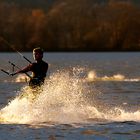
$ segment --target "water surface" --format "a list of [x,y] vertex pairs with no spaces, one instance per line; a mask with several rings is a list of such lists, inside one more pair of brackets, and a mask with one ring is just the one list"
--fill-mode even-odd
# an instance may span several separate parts
[[[4,140],[19,139],[26,139],[30,140],[37,139],[46,139],[53,140],[58,139],[74,140],[72,139],[89,140],[119,140],[123,139],[132,140],[132,139],[139,140],[140,138],[140,123],[139,125],[140,117],[140,83],[140,53],[45,53],[44,58],[49,64],[49,70],[43,87],[39,95],[34,98],[32,95],[33,92],[28,88],[28,84],[25,82],[28,78],[24,74],[10,77],[4,73],[0,72],[0,108],[1,106],[0,115],[0,134]],[[1,53],[0,58],[1,62],[0,67],[12,73],[12,68],[8,62],[9,60],[20,67],[23,67],[29,64],[23,58],[16,53]],[[22,53],[28,58],[33,61],[31,53]],[[20,95],[25,95],[21,98],[19,98]]]

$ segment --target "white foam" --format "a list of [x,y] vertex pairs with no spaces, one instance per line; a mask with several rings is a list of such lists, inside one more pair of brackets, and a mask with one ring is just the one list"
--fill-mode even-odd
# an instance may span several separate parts
[[[77,75],[71,75],[71,73],[67,71],[59,71],[51,75],[45,82],[44,86],[40,89],[39,94],[38,94],[34,96],[35,91],[33,91],[28,87],[26,87],[22,89],[20,94],[24,94],[21,98],[18,96],[13,100],[5,107],[0,111],[0,117],[2,122],[3,120],[3,123],[15,123],[26,124],[46,122],[71,123],[76,122],[76,123],[80,122],[84,123],[86,120],[93,119],[98,119],[112,121],[140,121],[140,111],[138,110],[134,112],[128,112],[122,109],[117,108],[114,106],[115,107],[107,110],[109,111],[100,111],[97,103],[96,107],[93,103],[92,106],[88,101],[88,95],[94,94],[92,99],[94,104],[94,95],[101,93],[95,89],[90,87],[88,83],[87,84],[80,79]],[[115,78],[123,79],[124,77],[119,76],[115,76]],[[106,105],[105,108],[103,109],[106,109]]]
[[138,78],[128,78],[122,74],[118,74],[120,73],[116,74],[112,75],[114,76],[108,76],[106,75],[101,77],[96,75],[98,74],[94,71],[92,70],[88,72],[87,75],[86,79],[84,79],[88,82],[101,81],[123,81],[132,82],[136,82],[140,81],[140,80],[139,76]]

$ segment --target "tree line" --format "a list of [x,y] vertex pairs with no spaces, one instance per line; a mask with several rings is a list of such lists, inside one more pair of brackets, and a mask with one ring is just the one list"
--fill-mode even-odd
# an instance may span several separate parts
[[140,51],[140,7],[138,7],[131,2],[111,1],[106,4],[98,4],[91,0],[63,0],[63,2],[59,1],[54,4],[47,10],[39,8],[23,8],[15,4],[9,4],[5,2],[0,2],[0,52],[9,51],[13,50],[8,46],[6,42],[7,42],[14,46],[17,50],[22,51],[30,51],[36,46],[40,46],[47,51],[57,52],[60,51]]

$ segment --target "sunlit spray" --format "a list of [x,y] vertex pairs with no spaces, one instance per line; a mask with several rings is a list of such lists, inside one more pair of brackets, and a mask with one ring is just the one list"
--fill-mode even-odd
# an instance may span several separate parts
[[140,111],[132,112],[127,112],[121,108],[115,106],[111,108],[106,106],[101,110],[98,103],[96,101],[95,96],[99,96],[103,95],[94,85],[84,81],[83,78],[87,77],[81,77],[86,70],[83,68],[74,68],[68,71],[64,70],[54,72],[50,77],[46,79],[44,84],[41,88],[34,90],[26,86],[22,88],[17,96],[6,106],[0,111],[0,116],[1,122],[6,123],[10,123],[29,124],[46,122],[67,123],[86,123],[90,120],[95,121],[120,121],[133,120],[140,121]]

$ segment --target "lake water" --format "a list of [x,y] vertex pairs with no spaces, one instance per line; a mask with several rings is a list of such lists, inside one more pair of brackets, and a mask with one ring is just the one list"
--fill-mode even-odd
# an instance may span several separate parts
[[[140,140],[140,53],[45,53],[44,58],[49,64],[49,70],[44,84],[39,94],[34,97],[36,91],[32,91],[28,86],[27,82],[28,78],[25,74],[21,74],[11,77],[1,71],[0,73],[0,132],[1,140]],[[18,53],[0,53],[0,61],[1,59],[0,67],[11,73],[13,69],[8,62],[9,60],[21,68],[29,64]],[[31,53],[22,53],[28,58],[33,61]]]

